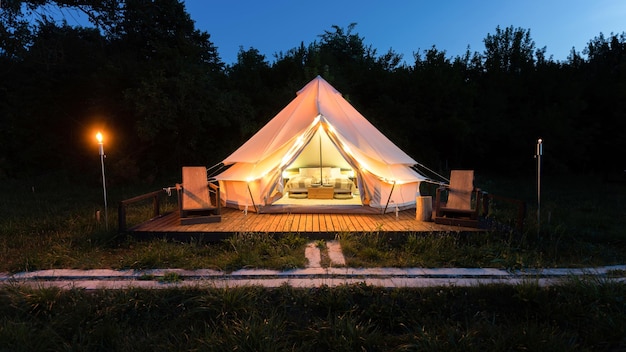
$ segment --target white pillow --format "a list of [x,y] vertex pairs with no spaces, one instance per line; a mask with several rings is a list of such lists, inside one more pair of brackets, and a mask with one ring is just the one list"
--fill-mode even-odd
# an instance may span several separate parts
[[[331,168],[329,167],[323,167],[322,170],[322,178],[324,179],[331,178],[332,176],[331,172]],[[319,173],[318,174],[319,176]]]
[[299,170],[300,176],[307,177],[314,177],[319,178],[320,176],[319,168],[299,168]]

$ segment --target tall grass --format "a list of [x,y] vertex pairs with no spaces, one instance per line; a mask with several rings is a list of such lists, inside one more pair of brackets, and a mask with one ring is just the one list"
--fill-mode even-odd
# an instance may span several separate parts
[[[503,226],[485,233],[462,234],[455,232],[420,234],[407,234],[400,239],[380,233],[357,234],[347,233],[339,235],[348,266],[359,267],[385,266],[393,267],[490,267],[512,269],[546,267],[580,267],[622,264],[626,263],[626,184],[607,183],[590,177],[574,178],[566,177],[560,178],[548,177],[542,188],[541,224],[537,223],[537,202],[535,185],[532,180],[503,181],[484,178],[476,182],[492,193],[526,201],[528,208],[524,232],[518,232],[511,226]],[[503,202],[496,202],[490,209],[489,218],[512,225],[517,211]]]
[[561,230],[555,230],[550,238],[537,239],[536,235],[492,232],[466,234],[454,232],[415,234],[408,234],[400,239],[382,233],[344,234],[339,238],[348,267],[486,267],[512,269],[558,267],[585,267],[626,264],[626,243],[611,242],[599,243],[570,236]]
[[[307,263],[304,254],[305,239],[295,234],[273,237],[263,234],[240,234],[223,243],[210,244],[193,241],[188,243],[170,242],[159,239],[148,241],[139,241],[117,234],[117,212],[109,208],[109,230],[105,226],[102,205],[102,189],[90,188],[61,183],[50,186],[30,186],[25,182],[7,182],[0,185],[0,211],[3,215],[0,220],[0,272],[16,272],[55,268],[91,269],[96,268],[131,269],[164,268],[212,268],[226,270],[234,270],[245,267],[259,267],[275,269],[288,269],[302,267]],[[147,220],[151,217],[152,208],[151,203],[131,209],[129,213],[129,224]],[[109,204],[117,204],[119,200],[126,199],[153,189],[141,189],[134,190],[121,189],[109,195]],[[163,211],[175,209],[172,198],[166,197],[162,203]],[[101,211],[100,223],[95,216],[97,209]]]
[[[166,242],[162,240],[138,241],[116,234],[117,213],[113,205],[109,210],[109,229],[95,218],[96,211],[102,211],[102,190],[97,183],[90,186],[73,184],[67,181],[28,180],[0,182],[0,272],[16,272],[55,268],[115,268],[211,268],[229,270],[247,267],[287,269],[305,266],[304,240],[296,234],[288,234],[275,238],[261,234],[240,234],[224,242],[215,244]],[[398,241],[377,233],[361,235],[346,233],[338,234],[349,266],[422,266],[427,267],[448,266],[515,268],[564,266],[573,267],[618,264],[626,263],[626,212],[626,185],[591,182],[589,178],[552,180],[548,177],[543,188],[542,225],[538,226],[535,217],[533,182],[496,179],[479,179],[477,183],[493,193],[525,200],[530,204],[524,233],[503,230],[462,236],[456,233],[407,234]],[[164,184],[126,188],[110,187],[109,204],[115,205],[121,200],[161,188]],[[136,223],[151,217],[150,204],[129,211],[129,224]],[[175,209],[175,197],[165,197],[164,208]]]
[[[0,289],[0,351],[39,351],[80,350],[97,351],[246,350],[252,351],[389,350],[401,351],[626,350],[626,285],[601,279],[581,277],[556,286],[542,287],[532,281],[513,286],[503,285],[388,289],[363,285],[302,289],[285,286],[274,289],[255,287],[221,288],[206,287],[152,290],[137,289],[85,291],[3,285]],[[119,236],[94,219],[95,210],[101,210],[100,188],[78,187],[65,183],[50,185],[6,182],[0,185],[0,213],[0,271],[18,271],[53,268],[151,268],[162,267],[235,269],[245,267],[271,267],[283,269],[304,266],[304,239],[296,234],[274,237],[258,234],[240,234],[222,242],[209,245],[196,242],[139,241]],[[346,233],[338,234],[349,266],[484,266],[507,267],[608,265],[624,262],[624,185],[589,185],[582,194],[577,187],[554,185],[545,192],[544,210],[551,212],[550,222],[533,227],[532,222],[525,233],[498,232],[464,235],[455,233],[409,234],[398,239],[376,233],[361,235]],[[111,195],[110,204],[154,189],[118,190]],[[110,211],[111,221],[115,222],[115,211]],[[178,280],[173,274],[167,280]]]
[[505,196],[525,201],[528,206],[526,221],[528,232],[537,234],[541,237],[552,237],[554,231],[562,230],[572,236],[590,241],[603,241],[624,240],[626,223],[626,183],[610,182],[598,175],[575,175],[569,174],[557,175],[547,174],[542,176],[540,205],[541,209],[540,215],[541,225],[537,225],[537,208],[538,204],[537,187],[535,176],[528,176],[524,178],[516,177],[506,179],[478,174],[477,179],[477,184],[491,193]]
[[255,287],[146,290],[138,289],[87,292],[82,290],[36,289],[7,286],[0,289],[0,350],[23,351],[63,350],[152,351],[171,350],[326,351],[382,350],[417,351],[601,350],[619,350],[626,347],[626,285],[590,279],[573,279],[558,286],[540,287],[534,282],[513,286],[447,287],[387,289],[359,284],[334,288],[325,287],[302,289],[285,286],[274,289]]

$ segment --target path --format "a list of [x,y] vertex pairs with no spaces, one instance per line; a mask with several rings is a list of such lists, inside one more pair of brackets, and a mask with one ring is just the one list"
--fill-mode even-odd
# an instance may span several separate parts
[[354,268],[346,267],[339,243],[335,241],[327,241],[326,246],[330,263],[328,268],[321,267],[321,252],[316,243],[309,243],[304,251],[309,263],[307,268],[284,271],[261,269],[244,269],[229,273],[208,269],[193,270],[173,269],[129,270],[111,270],[107,269],[87,270],[56,269],[12,274],[0,274],[0,285],[26,285],[34,287],[49,287],[93,289],[156,288],[189,287],[232,287],[258,285],[266,287],[278,287],[285,284],[295,287],[335,286],[360,283],[391,288],[405,287],[458,286],[473,286],[487,284],[516,284],[532,282],[542,286],[556,284],[569,280],[576,276],[593,276],[603,280],[626,282],[626,265],[576,269],[565,268],[555,269],[532,269],[511,271],[489,268]]

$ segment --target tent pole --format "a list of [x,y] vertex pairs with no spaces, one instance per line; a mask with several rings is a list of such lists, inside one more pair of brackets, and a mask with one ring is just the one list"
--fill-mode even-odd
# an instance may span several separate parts
[[[323,179],[323,174],[322,155],[322,140],[320,132],[318,128],[319,149],[319,153],[320,175],[320,185],[322,185],[324,184]],[[320,126],[321,128],[321,123]]]
[[392,189],[391,190],[385,207],[383,211],[383,214],[385,214],[389,204],[391,196],[392,196],[393,191],[395,187],[396,182],[395,180],[392,186]]
[[255,210],[255,212],[259,213],[258,212],[258,211],[255,203],[253,197],[249,184],[250,183],[247,183],[247,187],[250,195],[253,206]]

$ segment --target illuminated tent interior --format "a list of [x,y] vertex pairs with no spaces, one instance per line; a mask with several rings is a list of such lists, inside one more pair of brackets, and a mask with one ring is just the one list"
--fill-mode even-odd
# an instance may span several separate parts
[[301,89],[292,101],[243,145],[223,161],[227,169],[214,177],[220,184],[221,197],[224,206],[260,212],[326,212],[331,213],[350,212],[387,212],[414,207],[420,183],[427,179],[411,168],[416,162],[388,139],[355,109],[327,82],[318,76]]

